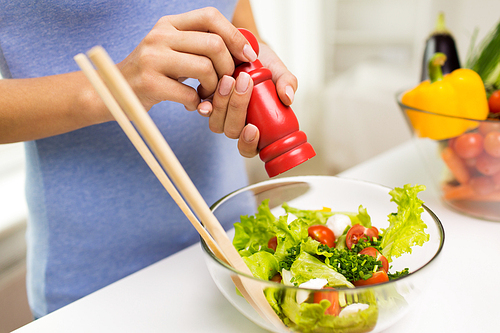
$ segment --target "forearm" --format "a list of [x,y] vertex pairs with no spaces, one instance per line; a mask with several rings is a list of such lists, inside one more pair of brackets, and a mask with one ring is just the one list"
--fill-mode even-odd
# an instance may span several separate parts
[[68,132],[88,126],[112,120],[111,115],[85,76],[80,72],[71,73],[38,78],[22,79],[8,79],[0,80],[0,143],[9,143],[33,140],[52,136]]

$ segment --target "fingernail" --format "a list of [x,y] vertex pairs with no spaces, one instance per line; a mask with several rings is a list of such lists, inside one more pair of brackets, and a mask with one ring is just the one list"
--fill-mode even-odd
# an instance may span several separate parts
[[245,44],[243,49],[243,53],[249,62],[254,62],[256,59],[257,61],[257,55],[253,49],[249,44]]
[[209,115],[210,111],[209,109],[199,109],[198,111],[201,115],[205,116]]
[[258,130],[256,126],[252,124],[248,124],[244,129],[243,138],[245,141],[250,143],[250,142],[254,141],[257,135]]
[[290,99],[290,105],[293,102],[294,98],[294,91],[292,87],[290,86],[286,86],[285,91],[286,96]]
[[226,75],[224,75],[221,80],[219,88],[219,94],[223,96],[227,96],[231,91],[234,81],[234,79],[233,78]]
[[250,75],[249,74],[245,72],[241,72],[238,77],[236,81],[236,86],[235,88],[238,93],[244,93],[248,88],[250,79]]

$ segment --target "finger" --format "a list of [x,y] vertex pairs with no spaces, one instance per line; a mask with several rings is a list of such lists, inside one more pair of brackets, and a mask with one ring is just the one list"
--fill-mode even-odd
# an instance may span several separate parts
[[252,124],[247,124],[241,133],[240,137],[238,141],[238,149],[241,155],[248,158],[255,157],[258,153],[258,145],[260,134],[258,128]]
[[239,32],[237,28],[233,25],[216,9],[212,7],[208,7],[177,15],[169,16],[168,19],[173,26],[179,30],[186,31],[197,31],[214,33],[222,37],[230,52],[233,55],[240,60],[252,62],[256,60],[257,56],[244,36]]
[[236,80],[234,90],[229,100],[226,117],[224,124],[224,132],[227,137],[234,139],[239,138],[242,130],[245,127],[247,110],[250,99],[253,86],[253,82],[248,73],[241,72]]
[[140,96],[149,96],[148,101],[141,101],[143,105],[148,105],[150,106],[159,102],[167,100],[183,104],[187,110],[192,111],[196,110],[201,100],[196,90],[193,88],[168,77],[159,75],[153,80],[158,84],[152,85],[148,85],[143,88],[149,90],[146,92],[136,92]]
[[298,84],[297,79],[294,75],[287,71],[280,76],[278,78],[276,82],[276,87],[278,95],[281,101],[286,105],[290,106],[293,102],[295,94]]
[[212,105],[210,101],[202,101],[198,106],[197,108],[198,112],[201,116],[208,117],[211,115],[212,111]]
[[[202,56],[187,53],[175,52],[170,52],[167,59],[162,63],[163,67],[158,70],[173,79],[177,80],[180,78],[187,77],[196,79],[200,82],[200,86],[198,89],[199,97],[205,98],[213,94],[218,85],[218,77],[212,62],[209,58]],[[175,63],[175,66],[170,65]]]
[[219,83],[218,89],[214,94],[212,104],[212,112],[210,116],[209,123],[209,127],[213,132],[218,133],[223,133],[227,110],[227,106],[229,102],[230,97],[234,87],[235,81],[231,76],[223,76]]
[[224,75],[231,75],[234,70],[234,61],[223,39],[219,35],[211,33],[204,33],[192,31],[181,31],[178,38],[174,38],[169,42],[169,46],[174,50],[179,52],[188,53],[205,56],[211,60],[216,71],[219,79]]

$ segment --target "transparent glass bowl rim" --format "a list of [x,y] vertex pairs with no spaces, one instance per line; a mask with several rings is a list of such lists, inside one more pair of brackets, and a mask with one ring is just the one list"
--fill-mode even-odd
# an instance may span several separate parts
[[498,123],[500,121],[496,120],[492,120],[488,119],[482,120],[478,119],[468,118],[456,116],[441,114],[416,108],[412,107],[409,106],[403,103],[402,102],[402,96],[410,89],[406,89],[400,91],[396,93],[396,99],[398,104],[403,111],[406,109],[426,114],[453,119],[472,121],[479,122],[494,122]]
[[[361,183],[365,183],[372,186],[376,186],[385,189],[389,192],[392,188],[372,182],[336,176],[293,176],[267,180],[241,188],[230,193],[223,197],[213,204],[210,208],[213,212],[221,203],[243,192],[271,184],[286,183],[308,182],[308,180],[323,178],[334,178]],[[432,257],[422,266],[403,277],[374,285],[361,286],[353,288],[344,287],[336,288],[336,290],[344,290],[349,291],[369,289],[401,281],[404,279],[415,276],[419,272],[428,267],[438,256],[443,249],[445,237],[444,228],[438,217],[424,203],[422,206],[427,213],[431,216],[437,227],[440,236],[439,247]],[[282,288],[297,290],[305,290],[314,291],[314,289],[299,288],[299,287],[280,284],[276,282],[263,280],[239,271],[217,258],[213,252],[208,247],[202,238],[200,238],[203,250],[217,263],[233,273],[258,282],[269,285],[269,287],[276,287],[277,283]]]

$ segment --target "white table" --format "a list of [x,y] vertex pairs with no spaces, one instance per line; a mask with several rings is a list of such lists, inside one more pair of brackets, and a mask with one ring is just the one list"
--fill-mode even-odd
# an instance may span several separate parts
[[[455,213],[442,205],[434,192],[415,147],[408,142],[344,172],[340,176],[371,181],[392,187],[401,186],[407,183],[427,185],[428,189],[420,196],[442,221],[446,232],[445,244],[436,278],[422,297],[420,306],[412,310],[399,322],[384,333],[391,333],[496,332],[500,332],[500,223],[481,221]],[[219,292],[209,275],[203,259],[201,245],[197,244],[148,267],[17,330],[16,333],[99,332],[211,332],[226,333],[241,332],[264,332],[231,306]]]

